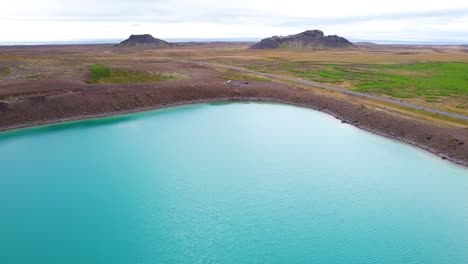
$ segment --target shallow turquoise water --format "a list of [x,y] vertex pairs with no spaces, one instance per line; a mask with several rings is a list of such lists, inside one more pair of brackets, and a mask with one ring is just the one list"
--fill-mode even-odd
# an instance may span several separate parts
[[0,134],[0,263],[129,263],[334,263],[468,263],[468,170],[407,145],[376,136],[341,123],[328,115],[302,108],[276,104],[237,103],[233,104],[206,104],[181,107],[127,116],[43,127]]

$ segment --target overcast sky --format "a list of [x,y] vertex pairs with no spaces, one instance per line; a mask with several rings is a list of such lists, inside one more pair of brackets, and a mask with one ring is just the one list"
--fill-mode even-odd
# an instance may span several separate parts
[[213,0],[25,0],[0,0],[0,42],[25,41],[59,41],[89,39],[123,39],[132,34],[148,33],[160,38],[262,38],[274,35],[286,35],[301,32],[308,29],[321,29],[327,34],[337,34],[351,39],[411,41],[453,41],[468,44],[468,1],[464,0],[325,0],[318,1],[310,0],[237,0],[233,1]]

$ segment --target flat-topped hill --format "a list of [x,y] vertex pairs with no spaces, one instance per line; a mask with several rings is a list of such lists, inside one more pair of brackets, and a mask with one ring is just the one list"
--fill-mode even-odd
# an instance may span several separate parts
[[121,43],[115,46],[120,47],[127,47],[144,46],[161,47],[159,48],[170,47],[174,45],[174,44],[165,41],[160,39],[156,38],[149,34],[145,34],[141,35],[131,35],[128,39],[121,42]]
[[319,30],[307,30],[307,31],[297,34],[283,37],[279,36],[275,36],[261,40],[259,43],[254,44],[251,48],[254,49],[265,49],[288,48],[299,48],[322,49],[342,49],[353,48],[355,47],[351,42],[344,38],[336,35],[325,36],[323,32]]

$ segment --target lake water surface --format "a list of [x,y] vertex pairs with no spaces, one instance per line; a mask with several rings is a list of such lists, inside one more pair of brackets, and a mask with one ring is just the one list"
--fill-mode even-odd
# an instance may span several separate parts
[[104,119],[78,122],[0,133],[0,263],[50,264],[99,263],[114,264],[169,263],[468,263],[468,170],[413,147],[371,134],[340,122],[329,115],[303,108],[277,104],[249,103],[203,104]]

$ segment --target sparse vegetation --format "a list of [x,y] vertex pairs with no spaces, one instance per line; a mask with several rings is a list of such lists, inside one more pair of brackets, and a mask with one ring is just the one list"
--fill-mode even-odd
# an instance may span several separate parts
[[229,80],[243,81],[245,80],[263,82],[270,82],[272,81],[268,78],[262,76],[251,74],[244,73],[237,71],[222,69],[221,70],[220,68],[218,77],[222,79]]
[[0,79],[2,79],[6,77],[10,74],[11,69],[10,68],[5,66],[5,67],[0,66]]
[[116,84],[139,83],[144,83],[166,81],[171,81],[178,80],[186,78],[184,75],[176,73],[171,74],[165,73],[143,72],[131,70],[121,69],[114,69],[104,65],[92,65],[87,68],[91,71],[91,76],[88,82],[94,84]]

